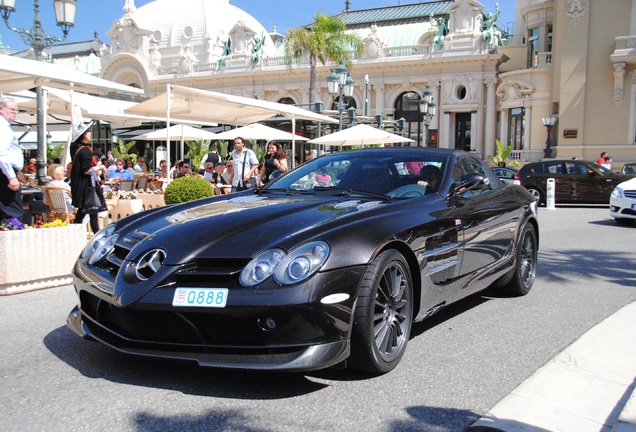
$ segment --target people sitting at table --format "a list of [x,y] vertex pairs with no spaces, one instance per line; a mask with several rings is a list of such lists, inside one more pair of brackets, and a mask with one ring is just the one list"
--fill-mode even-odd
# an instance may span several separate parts
[[192,175],[192,171],[190,169],[189,163],[186,161],[180,161],[178,165],[178,171],[176,175],[175,174],[175,178],[179,178]]
[[134,166],[134,170],[138,173],[146,173],[147,171],[147,167],[145,161],[143,157],[139,157],[136,164]]
[[108,175],[109,179],[132,180],[135,178],[128,170],[124,169],[124,162],[122,159],[118,159],[115,163],[115,170],[109,171]]
[[155,170],[155,176],[156,178],[160,178],[167,179],[168,177],[168,165],[167,161],[162,159],[159,163],[159,167]]
[[212,162],[205,162],[204,165],[203,172],[204,170],[203,177],[207,182],[212,182],[213,180],[213,176],[215,172],[214,169],[214,163]]
[[218,185],[230,185],[229,181],[224,175],[226,172],[226,167],[223,162],[219,162],[214,165],[214,172],[212,176],[212,182]]
[[134,165],[132,160],[130,159],[125,159],[124,162],[124,166],[125,170],[129,172],[133,178],[137,173],[134,169]]
[[[74,213],[74,209],[72,203],[71,192],[71,188],[69,184],[64,181],[64,169],[62,166],[58,166],[53,170],[52,177],[52,181],[47,184],[47,187],[56,187],[63,188],[68,190],[69,194],[65,195],[66,206],[68,213]],[[48,208],[49,204],[46,194],[44,194],[43,202]]]
[[231,180],[234,173],[234,169],[233,160],[228,160],[226,164],[225,165],[225,170],[222,174],[223,179],[225,180],[225,184],[231,184]]

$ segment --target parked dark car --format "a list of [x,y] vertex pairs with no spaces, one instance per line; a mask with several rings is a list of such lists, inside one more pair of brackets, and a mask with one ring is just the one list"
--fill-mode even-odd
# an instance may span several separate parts
[[130,354],[189,360],[211,367],[298,371],[315,370],[342,363],[372,373],[387,373],[399,363],[408,342],[413,321],[421,321],[445,306],[494,284],[507,295],[525,295],[535,280],[539,232],[536,201],[523,187],[501,183],[481,160],[463,151],[423,148],[378,148],[336,153],[317,158],[257,189],[148,210],[117,221],[95,235],[81,254],[72,272],[79,302],[67,319],[74,332]]
[[551,178],[555,179],[555,203],[578,203],[607,204],[611,193],[616,185],[633,177],[628,175],[618,174],[594,162],[579,160],[562,160],[548,159],[539,162],[529,163],[523,166],[518,173],[518,178],[520,182],[540,203],[544,204],[546,199],[546,187],[547,179]]
[[636,162],[631,162],[629,163],[625,163],[621,169],[621,173],[624,174],[636,175]]
[[516,177],[518,170],[512,168],[506,167],[491,167],[491,169],[500,180],[506,183],[520,184]]

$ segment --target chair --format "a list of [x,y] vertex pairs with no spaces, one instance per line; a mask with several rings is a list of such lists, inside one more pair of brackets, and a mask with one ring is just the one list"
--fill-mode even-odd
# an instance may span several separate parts
[[119,180],[117,184],[119,185],[119,191],[133,191],[135,183],[135,180]]
[[59,219],[64,220],[68,223],[72,223],[75,218],[74,212],[70,212],[67,206],[66,197],[70,196],[70,192],[65,188],[48,186],[44,188],[44,189],[50,209],[53,220]]
[[143,175],[136,178],[136,185],[133,187],[136,189],[146,189],[148,185],[149,181],[149,180],[148,176]]

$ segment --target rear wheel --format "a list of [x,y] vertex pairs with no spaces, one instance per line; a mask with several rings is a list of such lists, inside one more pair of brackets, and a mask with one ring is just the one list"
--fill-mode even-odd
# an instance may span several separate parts
[[413,289],[409,269],[405,258],[396,250],[387,250],[379,255],[369,266],[362,280],[355,313],[350,363],[353,368],[373,373],[386,373],[395,368],[406,350],[412,324],[413,304]]
[[522,296],[527,294],[533,285],[536,273],[538,246],[536,232],[534,226],[528,223],[524,228],[520,236],[516,248],[514,270],[512,277],[503,287],[507,294],[515,296]]
[[539,205],[545,203],[543,194],[539,189],[533,187],[527,188],[527,189]]

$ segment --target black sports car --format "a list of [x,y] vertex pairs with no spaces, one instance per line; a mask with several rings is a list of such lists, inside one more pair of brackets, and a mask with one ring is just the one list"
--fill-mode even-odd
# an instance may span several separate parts
[[413,322],[423,320],[446,305],[497,283],[508,295],[525,295],[535,280],[538,244],[537,203],[522,186],[502,184],[481,160],[463,151],[422,148],[378,148],[335,153],[312,160],[262,188],[149,210],[118,221],[94,235],[72,270],[79,303],[69,316],[68,324],[75,332],[130,354],[193,360],[204,366],[253,369],[300,371],[320,369],[343,363],[375,374],[392,370],[404,354]]

